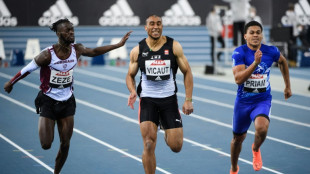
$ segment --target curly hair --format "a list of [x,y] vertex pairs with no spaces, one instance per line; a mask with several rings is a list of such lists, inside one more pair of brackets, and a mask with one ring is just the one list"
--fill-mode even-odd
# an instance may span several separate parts
[[52,31],[57,32],[57,28],[59,24],[64,23],[69,23],[73,24],[66,18],[64,19],[59,19],[59,20],[55,22],[49,27]]

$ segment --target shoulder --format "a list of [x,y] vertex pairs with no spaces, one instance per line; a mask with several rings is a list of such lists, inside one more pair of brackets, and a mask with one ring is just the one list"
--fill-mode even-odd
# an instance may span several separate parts
[[135,52],[139,53],[139,47],[141,46],[137,45],[133,48],[132,47],[131,53],[137,53]]
[[139,54],[139,45],[136,46],[131,50],[130,55],[130,59],[133,59],[131,58],[136,59],[137,59]]
[[181,44],[179,43],[180,42],[169,37],[167,37],[167,42],[170,41],[172,42],[173,48],[182,48]]
[[261,48],[262,50],[267,52],[276,54],[280,53],[279,49],[275,46],[271,45],[268,45],[262,44]]
[[241,46],[240,46],[235,49],[232,55],[233,56],[240,55],[238,56],[244,55],[245,51],[246,49],[247,51],[247,47],[246,44]]
[[142,39],[140,42],[139,40],[139,45],[142,44],[146,44],[146,38]]
[[85,49],[84,45],[80,43],[75,44],[73,45],[75,49],[75,50],[80,51],[81,49]]
[[173,48],[172,46],[173,50],[172,48],[174,55],[178,56],[183,55],[183,49],[181,45],[178,41],[174,40],[173,41]]
[[40,66],[46,66],[50,64],[51,60],[51,56],[50,49],[52,49],[52,47],[49,47],[41,51],[39,55],[38,55],[34,58],[37,65]]

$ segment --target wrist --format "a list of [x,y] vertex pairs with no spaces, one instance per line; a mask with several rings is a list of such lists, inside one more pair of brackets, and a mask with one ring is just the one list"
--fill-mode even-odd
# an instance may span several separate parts
[[253,62],[254,66],[258,66],[260,64],[258,63],[254,60]]
[[189,101],[192,102],[192,98],[185,98],[185,101]]

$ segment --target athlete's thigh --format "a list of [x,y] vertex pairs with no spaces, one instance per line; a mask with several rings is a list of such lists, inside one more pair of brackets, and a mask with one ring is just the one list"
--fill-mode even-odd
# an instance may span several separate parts
[[178,106],[177,99],[176,95],[175,95],[168,97],[163,99],[163,100],[160,104],[159,111],[160,109],[160,117],[161,123],[164,129],[182,128],[183,127],[182,122],[181,114],[180,114]]
[[242,134],[246,132],[250,126],[252,121],[250,116],[251,112],[251,108],[252,108],[251,104],[242,103],[237,101],[235,101],[234,109],[233,124],[233,132],[237,134]]
[[59,135],[62,141],[63,140],[67,140],[71,139],[73,133],[74,121],[74,116],[72,115],[73,116],[68,116],[64,118],[62,118],[57,120],[57,124]]
[[157,138],[157,125],[153,122],[149,121],[145,121],[140,123],[140,129],[143,140],[145,143],[148,139],[149,140],[156,142]]
[[154,124],[158,126],[159,122],[159,114],[157,105],[155,103],[157,102],[152,98],[147,97],[143,97],[140,99],[139,106],[139,122],[142,123],[145,121],[150,121],[154,123]]
[[254,121],[257,116],[262,116],[268,119],[269,121],[269,117],[271,109],[271,100],[264,100],[266,101],[261,101],[256,103],[255,106],[255,107],[251,113],[251,119]]
[[166,142],[168,143],[173,142],[171,143],[175,142],[179,142],[183,140],[183,128],[181,127],[178,128],[166,129],[165,128],[165,133],[168,138],[166,139],[170,142]]
[[49,118],[42,116],[40,116],[39,119],[38,128],[39,126],[39,135],[41,143],[48,144],[52,142],[54,138],[54,135],[55,121]]

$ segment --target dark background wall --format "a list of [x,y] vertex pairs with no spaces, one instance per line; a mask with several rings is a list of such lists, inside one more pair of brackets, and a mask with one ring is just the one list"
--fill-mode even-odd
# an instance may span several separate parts
[[[7,0],[3,0],[11,13],[12,17],[16,17],[18,21],[18,26],[38,26],[38,18],[42,17],[43,13],[51,7],[57,1],[55,0]],[[103,12],[109,9],[118,0],[65,0],[74,16],[79,17],[79,25],[98,25],[98,19],[103,16]],[[287,9],[289,2],[296,2],[299,0],[251,0],[250,4],[256,7],[257,13],[262,19],[264,25],[277,25]],[[151,14],[156,14],[163,17],[165,11],[178,1],[176,0],[127,0],[128,3],[136,16],[139,16],[141,21],[140,25],[144,25],[144,19]],[[196,15],[201,16],[202,25],[205,25],[205,18],[213,5],[224,5],[229,6],[229,4],[220,0],[188,0]]]

